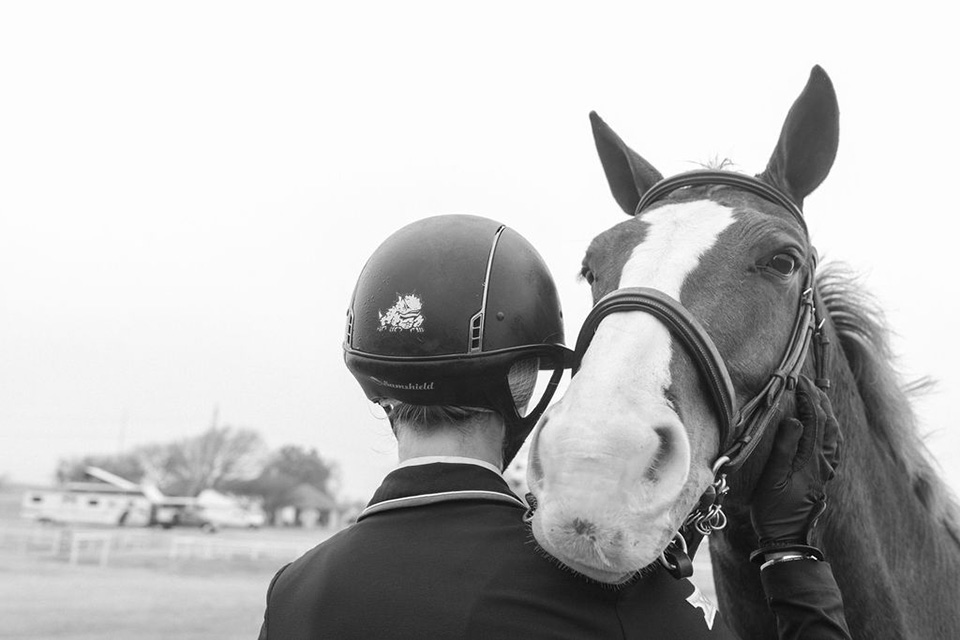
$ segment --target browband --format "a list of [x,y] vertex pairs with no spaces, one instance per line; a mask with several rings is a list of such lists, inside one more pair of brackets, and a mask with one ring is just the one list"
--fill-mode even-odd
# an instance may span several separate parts
[[732,186],[761,197],[788,210],[801,226],[808,236],[808,231],[801,208],[780,190],[754,177],[728,171],[698,170],[683,173],[661,180],[644,193],[635,210],[634,216],[674,191],[687,187],[715,185]]

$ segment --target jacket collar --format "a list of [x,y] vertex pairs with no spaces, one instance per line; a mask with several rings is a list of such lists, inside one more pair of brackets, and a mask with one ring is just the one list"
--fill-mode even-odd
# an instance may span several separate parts
[[424,459],[421,463],[404,465],[388,474],[368,505],[360,515],[358,521],[372,514],[389,510],[449,501],[474,500],[501,502],[525,509],[527,505],[513,493],[501,475],[469,461],[435,461]]
[[433,463],[469,464],[488,469],[496,475],[502,477],[501,471],[491,463],[486,461],[470,457],[436,455],[438,456],[425,456],[410,458],[398,464],[397,468],[413,466],[418,466]]

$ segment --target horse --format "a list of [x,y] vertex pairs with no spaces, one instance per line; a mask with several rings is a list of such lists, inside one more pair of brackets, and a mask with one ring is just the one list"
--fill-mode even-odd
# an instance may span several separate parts
[[727,494],[694,519],[709,536],[719,605],[741,638],[776,638],[775,620],[766,606],[757,566],[748,557],[759,546],[749,519],[750,496],[770,451],[777,421],[796,410],[792,388],[799,374],[814,378],[830,398],[844,437],[842,463],[828,490],[827,507],[809,537],[830,563],[843,597],[847,621],[854,638],[960,638],[960,519],[955,501],[928,459],[910,405],[910,385],[901,384],[893,368],[882,315],[847,267],[819,264],[802,215],[803,200],[827,177],[838,147],[839,109],[832,81],[816,66],[789,112],[766,169],[753,178],[722,168],[666,180],[594,113],[590,113],[596,145],[613,197],[630,218],[594,237],[583,259],[581,276],[590,285],[595,305],[578,339],[579,367],[565,393],[542,417],[531,437],[528,472],[533,509],[529,518],[536,544],[567,567],[591,579],[617,585],[665,565],[676,571],[684,542],[679,535],[713,489]]

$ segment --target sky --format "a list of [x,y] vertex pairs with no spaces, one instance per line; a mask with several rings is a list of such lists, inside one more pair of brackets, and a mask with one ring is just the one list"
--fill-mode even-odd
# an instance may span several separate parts
[[366,499],[396,462],[391,430],[343,366],[341,343],[349,295],[367,257],[394,229],[431,214],[468,213],[495,218],[515,228],[540,250],[558,282],[571,345],[590,306],[589,290],[575,276],[590,238],[624,218],[608,191],[589,131],[588,112],[595,109],[634,149],[668,175],[714,158],[731,158],[746,173],[764,168],[784,118],[817,63],[834,81],[841,112],[839,154],[829,178],[804,204],[809,228],[822,257],[849,263],[886,311],[903,379],[931,376],[939,386],[915,402],[922,431],[948,482],[960,494],[960,429],[952,403],[960,389],[956,257],[955,157],[960,146],[956,22],[935,3],[913,2],[907,12],[875,6],[868,12],[817,1],[786,9],[771,3],[593,3],[576,7],[544,2],[463,4],[446,2],[260,3],[238,2],[123,2],[2,3],[0,19],[0,476],[19,482],[50,482],[57,459],[197,435],[213,422],[259,430],[272,448],[289,443],[312,447],[341,468],[337,488],[343,497]]

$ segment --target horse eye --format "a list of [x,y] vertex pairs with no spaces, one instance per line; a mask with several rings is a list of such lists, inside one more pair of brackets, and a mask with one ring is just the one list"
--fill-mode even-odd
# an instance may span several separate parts
[[790,275],[794,272],[797,266],[797,260],[793,255],[785,253],[781,253],[773,256],[768,262],[768,266],[780,274],[785,276]]
[[584,266],[581,270],[580,277],[585,280],[591,287],[594,282],[595,278],[593,273],[588,267]]

